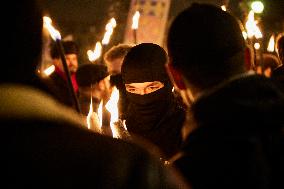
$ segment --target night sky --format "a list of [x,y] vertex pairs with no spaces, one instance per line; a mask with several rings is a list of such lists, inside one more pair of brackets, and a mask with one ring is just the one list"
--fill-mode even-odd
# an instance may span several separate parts
[[[105,25],[111,17],[115,17],[118,25],[115,29],[109,47],[123,41],[123,36],[126,23],[130,0],[52,0],[40,0],[41,3],[46,15],[49,15],[53,20],[55,24],[62,34],[63,37],[72,34],[75,41],[77,41],[81,48],[81,52],[85,53],[88,49],[92,48],[96,41],[100,40],[104,33],[104,29]],[[268,33],[284,31],[284,0],[262,0],[265,5],[265,11],[261,16],[265,29]],[[178,13],[193,2],[210,3],[218,5],[227,4],[231,13],[240,18],[242,16],[242,12],[239,6],[241,2],[248,2],[244,0],[172,0],[169,15],[169,24]],[[85,55],[80,56],[84,59]]]

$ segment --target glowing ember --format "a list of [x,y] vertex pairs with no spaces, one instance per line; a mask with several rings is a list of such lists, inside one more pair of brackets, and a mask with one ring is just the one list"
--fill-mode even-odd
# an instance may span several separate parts
[[53,40],[61,40],[61,36],[59,31],[55,29],[52,25],[52,21],[51,18],[50,18],[46,16],[44,16],[43,19],[44,26],[49,32]]
[[268,52],[274,52],[275,48],[274,49],[275,45],[275,38],[273,34],[270,38],[269,43],[267,49]]
[[138,29],[140,15],[139,11],[136,11],[132,19],[132,29]]

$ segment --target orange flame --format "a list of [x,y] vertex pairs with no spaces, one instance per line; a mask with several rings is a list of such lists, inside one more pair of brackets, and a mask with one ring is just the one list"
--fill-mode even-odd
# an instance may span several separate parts
[[102,126],[102,119],[103,115],[102,117],[103,112],[102,114],[103,110],[102,112],[103,105],[103,101],[101,101],[98,108],[98,113],[99,123],[100,129]]
[[61,36],[59,31],[55,29],[52,25],[52,21],[51,18],[50,18],[46,16],[44,16],[43,19],[44,26],[49,32],[53,40],[61,40]]
[[94,51],[90,50],[87,51],[87,54],[90,61],[92,62],[96,60],[101,56],[102,50],[102,46],[100,42],[97,42],[95,47]]
[[43,71],[46,76],[48,76],[52,74],[55,70],[55,66],[53,65],[50,66]]
[[116,20],[113,18],[112,17],[106,25],[105,29],[106,31],[103,38],[102,43],[103,45],[107,45],[109,43],[111,35],[112,35],[113,31],[113,30],[116,26]]
[[110,99],[106,104],[106,109],[110,112],[111,116],[110,121],[110,125],[113,135],[114,138],[120,138],[119,132],[117,130],[115,126],[115,121],[116,123],[119,119],[118,111],[118,107],[119,93],[118,89],[115,86],[114,88],[111,95]]
[[[91,129],[97,132],[101,133],[102,123],[101,117],[102,117],[101,115],[96,114],[93,110],[92,97],[91,99],[90,108],[86,119],[87,123],[88,130],[89,129]],[[102,101],[99,106],[100,107],[102,107]]]
[[138,11],[136,11],[132,19],[132,29],[138,29],[140,14],[140,12]]
[[227,11],[227,9],[225,5],[222,5],[221,8],[223,11]]
[[275,45],[275,38],[273,34],[270,38],[269,43],[267,49],[268,52],[274,52],[275,48],[274,49]]
[[254,16],[254,12],[252,11],[250,11],[248,17],[248,19],[246,23],[246,27],[247,33],[249,38],[252,38],[254,35],[256,39],[262,38],[263,37],[261,32],[258,26],[257,25],[257,21],[255,21]]

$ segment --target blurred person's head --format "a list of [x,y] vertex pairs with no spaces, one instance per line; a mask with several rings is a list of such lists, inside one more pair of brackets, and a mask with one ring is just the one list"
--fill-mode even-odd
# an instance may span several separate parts
[[174,20],[169,30],[167,44],[170,60],[168,66],[169,72],[175,82],[176,86],[187,95],[182,95],[187,104],[195,98],[199,93],[216,85],[234,76],[245,72],[247,67],[252,62],[244,62],[251,59],[246,57],[248,56],[250,51],[248,50],[240,28],[239,22],[231,15],[220,8],[212,5],[194,3],[178,15]]
[[30,1],[24,0],[15,3],[15,2],[8,1],[5,5],[5,18],[2,24],[3,29],[2,32],[2,38],[1,43],[6,47],[2,49],[3,57],[9,58],[8,62],[1,65],[1,70],[0,79],[0,83],[7,82],[29,84],[33,84],[34,77],[36,77],[36,73],[37,67],[41,59],[42,45],[42,28],[43,24],[42,15],[40,10],[35,1],[31,0]]
[[108,93],[110,88],[109,77],[108,78],[109,74],[107,71],[107,67],[105,65],[90,63],[80,64],[76,73],[76,79],[79,87],[79,91],[80,95],[91,97],[91,96],[96,97],[99,99],[103,97]]
[[[73,41],[62,41],[62,45],[64,50],[66,62],[70,73],[74,73],[77,71],[78,67],[78,48],[77,44]],[[62,71],[64,72],[64,68],[62,62],[61,63],[60,53],[55,43],[54,42],[51,46],[50,54],[52,59],[53,59],[53,64]]]
[[115,74],[120,74],[121,72],[121,67],[123,60],[123,59],[129,51],[130,50],[132,46],[131,45],[123,44],[119,44],[115,46],[114,46],[107,51],[104,56],[104,60],[107,66],[108,70],[109,73],[114,75]]
[[279,34],[276,40],[276,50],[279,58],[281,62],[282,65],[284,62],[284,34]]
[[280,66],[280,63],[277,57],[277,56],[274,55],[269,53],[263,53],[262,55],[262,59],[260,59],[260,57],[257,58],[256,63],[256,72],[261,75],[263,75],[267,77],[271,77],[273,70]]
[[106,101],[109,97],[111,88],[110,89],[109,73],[107,72],[107,68],[105,65],[99,64],[90,63],[86,63],[80,65],[75,75],[78,84],[79,92],[79,103],[81,108],[81,112],[85,115],[89,115],[88,114],[90,107],[91,100],[92,98],[93,110],[97,111],[99,104],[102,100]]

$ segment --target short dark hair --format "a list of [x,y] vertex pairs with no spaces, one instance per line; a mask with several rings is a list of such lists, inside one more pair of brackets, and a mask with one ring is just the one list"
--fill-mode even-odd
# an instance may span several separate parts
[[194,3],[178,15],[174,20],[170,27],[167,42],[170,61],[175,68],[181,71],[181,72],[191,84],[200,88],[206,88],[216,84],[230,76],[236,73],[244,71],[244,50],[246,46],[245,41],[242,35],[240,24],[236,18],[224,11],[219,7],[209,4],[202,4]]
[[89,87],[96,84],[109,75],[107,68],[105,65],[100,64],[88,63],[84,63],[86,64],[81,64],[78,68],[78,69],[76,73],[76,80],[78,84],[78,86],[83,87]]
[[[62,41],[62,44],[64,51],[65,54],[77,54],[78,56],[78,48],[77,44],[73,41]],[[51,57],[51,58],[55,59],[53,58],[59,58],[60,56],[60,54],[58,50],[58,47],[57,47],[55,42],[54,41],[51,45],[50,53]]]

